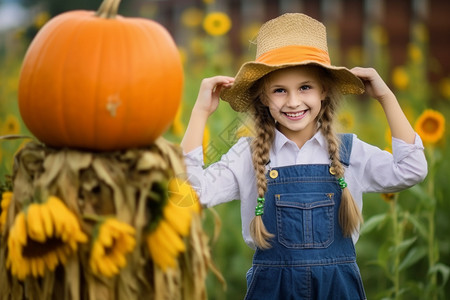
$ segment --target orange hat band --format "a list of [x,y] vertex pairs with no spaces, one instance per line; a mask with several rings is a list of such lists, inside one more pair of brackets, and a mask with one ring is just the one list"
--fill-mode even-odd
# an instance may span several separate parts
[[314,47],[306,46],[298,46],[295,45],[291,46],[287,46],[275,49],[264,53],[257,58],[256,61],[257,62],[263,63],[271,65],[278,65],[288,63],[292,63],[306,61],[315,61],[327,65],[331,65],[330,58],[327,52],[318,48]]

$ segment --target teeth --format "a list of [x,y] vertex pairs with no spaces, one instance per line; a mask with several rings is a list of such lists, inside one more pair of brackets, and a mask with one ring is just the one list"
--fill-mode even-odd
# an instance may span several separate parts
[[298,117],[304,114],[306,112],[304,111],[300,111],[302,112],[292,113],[284,113],[289,117]]

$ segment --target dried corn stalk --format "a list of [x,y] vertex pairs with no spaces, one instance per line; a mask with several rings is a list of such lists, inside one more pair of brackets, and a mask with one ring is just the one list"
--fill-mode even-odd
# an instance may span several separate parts
[[[207,272],[209,268],[221,279],[220,273],[212,265],[207,237],[201,228],[200,213],[193,214],[188,235],[184,237],[185,249],[178,257],[174,268],[159,268],[152,259],[145,242],[149,227],[160,219],[165,205],[164,196],[159,187],[175,176],[183,178],[185,171],[179,148],[160,138],[151,147],[113,152],[94,153],[67,149],[55,150],[33,142],[28,143],[15,157],[13,179],[13,198],[7,209],[6,222],[0,236],[0,299],[65,299],[69,300],[88,299],[206,299],[205,282]],[[55,214],[59,202],[54,199],[60,199],[68,210],[60,208],[61,214],[68,214],[61,221],[78,220],[81,234],[64,250],[43,258],[43,253],[51,253],[50,248],[60,245],[50,238],[41,244],[27,238],[27,245],[9,238],[12,231],[17,236],[22,231],[17,217],[21,212],[29,222],[32,207],[43,215],[48,212]],[[107,276],[93,272],[89,264],[93,244],[101,234],[102,218],[114,218],[116,227],[132,225],[133,229],[126,228],[135,241],[135,247],[128,247],[133,250],[125,254],[126,262],[118,271],[113,268],[104,272],[117,271],[114,276]],[[23,256],[27,256],[30,266],[15,272],[23,277],[12,275],[13,264],[8,259],[9,251],[15,251],[17,245],[21,246]],[[45,222],[41,231],[36,229],[36,237],[47,229],[51,234],[56,230],[64,231],[65,226],[56,224],[49,225]],[[46,219],[37,213],[35,223]],[[41,267],[55,264],[53,270]],[[83,234],[88,237],[85,243]],[[124,234],[124,238],[132,239]]]

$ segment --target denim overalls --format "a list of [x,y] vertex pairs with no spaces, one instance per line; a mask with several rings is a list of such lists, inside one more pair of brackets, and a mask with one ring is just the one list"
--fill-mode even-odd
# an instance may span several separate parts
[[[247,275],[248,288],[246,299],[340,299],[366,299],[356,259],[355,249],[351,238],[344,238],[338,222],[338,214],[341,198],[341,189],[336,178],[329,173],[329,165],[322,165],[296,165],[272,169],[267,176],[268,182],[263,220],[267,230],[275,235],[271,242],[272,247],[267,250],[257,249],[253,258],[253,265]],[[340,155],[342,163],[348,167],[353,135],[341,135],[341,144]]]

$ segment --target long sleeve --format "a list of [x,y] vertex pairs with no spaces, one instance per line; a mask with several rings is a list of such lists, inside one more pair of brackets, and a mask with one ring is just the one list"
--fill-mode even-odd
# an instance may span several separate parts
[[393,154],[363,142],[356,138],[353,144],[350,173],[353,178],[359,185],[362,192],[396,192],[412,186],[423,181],[427,174],[427,162],[424,153],[424,148],[420,138],[416,133],[415,144],[409,144],[395,138],[392,139],[392,146]]
[[241,138],[227,153],[223,155],[219,161],[210,165],[206,169],[204,167],[202,147],[198,147],[190,152],[185,154],[185,162],[189,176],[189,180],[198,194],[202,204],[209,207],[237,199],[242,199],[240,192],[243,185],[247,190],[249,182],[253,180],[252,166],[249,148],[249,142],[248,138]]

